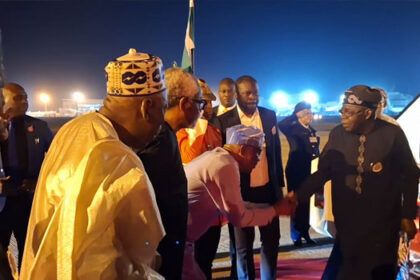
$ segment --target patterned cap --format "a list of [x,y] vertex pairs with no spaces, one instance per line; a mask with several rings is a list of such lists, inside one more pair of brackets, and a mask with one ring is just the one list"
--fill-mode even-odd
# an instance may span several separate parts
[[345,96],[342,104],[347,104],[361,106],[366,107],[372,109],[376,109],[381,101],[381,95],[378,90],[365,85],[356,85],[345,91]]
[[202,94],[202,98],[206,100],[214,101],[217,99],[213,92],[211,90],[207,83],[204,79],[199,78],[198,81],[199,85],[201,89]]
[[162,62],[160,58],[149,54],[141,53],[137,53],[135,49],[131,48],[128,54],[120,57],[113,61],[109,62],[105,68],[107,79],[107,91],[108,95],[117,96],[137,96],[148,95],[161,92],[166,89],[166,86],[162,69]]
[[264,142],[264,133],[259,128],[252,126],[248,126],[241,124],[230,127],[226,129],[226,144],[248,145],[253,146],[262,150]]

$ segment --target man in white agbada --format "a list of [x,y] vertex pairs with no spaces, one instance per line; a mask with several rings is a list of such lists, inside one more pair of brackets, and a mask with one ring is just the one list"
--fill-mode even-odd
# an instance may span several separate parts
[[74,120],[63,126],[57,134],[47,154],[40,173],[28,228],[20,279],[58,279],[62,280],[79,279],[164,279],[151,268],[158,244],[164,235],[153,189],[141,162],[135,152],[145,146],[157,132],[163,122],[167,95],[166,88],[161,68],[162,64],[160,58],[130,50],[129,54],[110,62],[105,69],[107,73],[107,96],[100,111],[87,114]]

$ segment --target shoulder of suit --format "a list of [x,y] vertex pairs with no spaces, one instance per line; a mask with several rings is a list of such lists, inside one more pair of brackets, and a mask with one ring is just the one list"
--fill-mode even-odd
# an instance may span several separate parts
[[258,110],[260,114],[273,114],[271,115],[276,116],[275,112],[273,110],[263,107],[258,107]]
[[38,118],[35,118],[31,116],[27,115],[25,115],[25,121],[28,122],[35,124],[41,125],[48,126],[48,123],[45,121]]
[[239,114],[236,112],[238,112],[236,108],[235,106],[234,108],[216,117],[220,119],[228,118],[236,114]]

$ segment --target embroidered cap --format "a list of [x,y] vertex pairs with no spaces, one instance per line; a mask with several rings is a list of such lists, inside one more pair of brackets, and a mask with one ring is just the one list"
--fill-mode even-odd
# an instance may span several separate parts
[[264,142],[264,133],[259,128],[252,126],[248,126],[241,124],[230,127],[226,129],[226,144],[248,145],[253,146],[262,150]]
[[199,78],[198,81],[199,85],[201,89],[202,94],[202,98],[206,100],[214,101],[217,99],[216,97],[210,88],[207,83],[204,79]]
[[135,49],[131,48],[129,53],[110,62],[108,64],[105,68],[107,80],[107,91],[108,95],[117,96],[135,96],[148,95],[161,92],[166,89],[166,86],[162,69],[162,62],[160,58],[147,53],[137,53]]
[[345,91],[345,95],[344,97],[343,104],[347,104],[366,107],[372,109],[376,109],[381,101],[381,96],[380,92],[376,89],[365,85],[356,85]]

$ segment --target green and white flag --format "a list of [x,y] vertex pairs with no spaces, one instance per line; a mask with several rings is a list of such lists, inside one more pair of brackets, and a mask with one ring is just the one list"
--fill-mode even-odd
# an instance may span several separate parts
[[189,9],[189,14],[186,32],[185,41],[185,45],[183,53],[182,62],[181,67],[192,74],[194,71],[194,51],[195,47],[194,40],[194,0],[190,0]]

